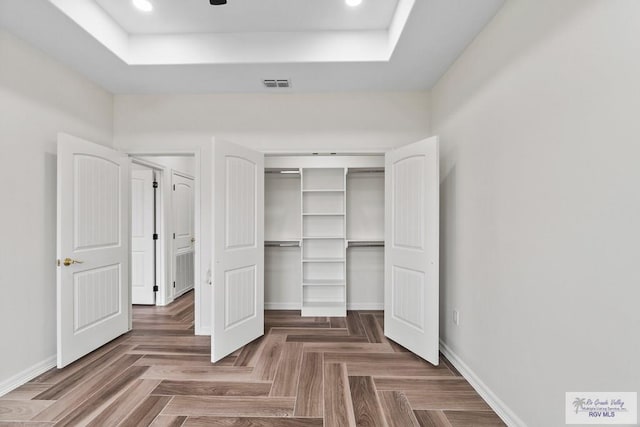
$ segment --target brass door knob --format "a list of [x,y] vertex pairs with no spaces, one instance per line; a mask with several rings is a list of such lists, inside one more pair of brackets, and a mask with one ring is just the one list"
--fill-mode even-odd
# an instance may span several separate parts
[[74,260],[70,258],[65,258],[63,262],[64,266],[69,266],[73,264],[80,264],[84,263],[82,261]]

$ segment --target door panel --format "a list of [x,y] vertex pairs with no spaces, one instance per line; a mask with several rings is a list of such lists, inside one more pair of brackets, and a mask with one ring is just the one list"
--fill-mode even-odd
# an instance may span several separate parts
[[121,224],[118,220],[120,190],[119,186],[120,172],[120,165],[106,158],[89,155],[74,153],[72,158],[73,166],[73,189],[74,243],[73,250],[98,249],[113,246],[117,246],[121,243],[120,228]]
[[386,154],[386,171],[385,175],[386,203],[385,288],[385,335],[435,365],[439,362],[439,169],[438,138],[434,137],[395,150]]
[[173,194],[172,192],[173,216],[173,230],[174,234],[173,245],[174,254],[173,258],[174,266],[174,298],[194,288],[194,278],[195,280],[194,247],[195,238],[194,231],[194,180],[174,172],[172,176]]
[[132,291],[132,304],[155,305],[155,294],[153,288],[155,284],[154,242],[153,238],[154,228],[154,223],[153,170],[146,169],[131,169],[131,269]]
[[129,323],[129,159],[122,154],[108,148],[61,133],[58,137],[58,183],[57,252],[59,263],[57,274],[57,364],[60,369],[129,330]]
[[262,154],[236,145],[216,141],[214,149],[214,264],[212,346],[212,361],[215,362],[264,334],[264,160]]
[[255,227],[256,223],[255,215],[256,209],[256,163],[242,158],[227,156],[225,166],[227,174],[225,192],[227,196],[225,210],[225,249],[238,249],[255,247],[256,241]]
[[224,292],[225,296],[225,328],[227,329],[256,316],[256,303],[255,299],[256,291],[256,265],[227,271],[225,275],[225,288]]

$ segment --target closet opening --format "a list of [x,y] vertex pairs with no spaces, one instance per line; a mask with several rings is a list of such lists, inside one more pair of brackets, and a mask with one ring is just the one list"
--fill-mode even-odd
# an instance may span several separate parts
[[346,316],[347,310],[384,310],[384,155],[338,155],[332,156],[296,155],[292,156],[265,156],[265,267],[265,309],[298,310],[302,316]]
[[194,154],[137,154],[131,156],[131,225],[130,229],[131,241],[131,304],[136,305],[152,305],[163,306],[168,305],[181,296],[194,289],[198,293],[196,261],[197,257],[196,218],[197,174]]
[[303,317],[347,317],[347,310],[384,310],[384,335],[436,365],[438,361],[439,303],[438,259],[439,239],[439,137],[432,137],[383,153],[314,155],[278,154],[268,155],[230,142],[214,141],[213,265],[212,310],[212,359],[214,363],[264,334],[264,309],[295,310]]

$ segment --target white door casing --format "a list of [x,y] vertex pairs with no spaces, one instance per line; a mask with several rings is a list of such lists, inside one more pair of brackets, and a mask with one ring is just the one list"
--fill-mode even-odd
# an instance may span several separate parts
[[173,281],[175,284],[173,291],[174,298],[181,295],[194,287],[195,271],[195,257],[194,245],[195,241],[194,226],[194,180],[181,174],[174,172],[172,174],[172,197],[173,237]]
[[213,174],[214,201],[213,218],[213,244],[212,337],[212,362],[216,362],[241,347],[264,334],[264,154],[233,144],[217,141],[214,145]]
[[131,173],[131,268],[132,304],[155,305],[155,296],[153,288],[155,284],[154,257],[154,247],[155,243],[153,239],[154,227],[154,207],[153,186],[154,178],[152,169],[138,169],[132,168]]
[[434,365],[439,364],[439,145],[437,136],[387,152],[385,159],[385,318],[384,323],[385,335]]
[[[57,269],[57,367],[61,368],[128,331],[130,306],[129,283],[129,159],[123,154],[108,148],[65,134],[58,134],[57,185],[57,254],[60,265]],[[77,262],[65,266],[65,257]]]

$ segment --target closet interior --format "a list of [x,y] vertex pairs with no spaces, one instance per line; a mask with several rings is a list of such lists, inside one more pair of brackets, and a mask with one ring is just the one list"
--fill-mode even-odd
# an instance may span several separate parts
[[265,309],[300,309],[302,316],[345,316],[347,309],[384,309],[384,156],[306,156],[269,156],[265,158]]

